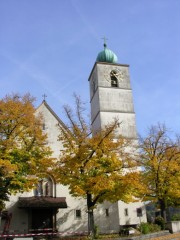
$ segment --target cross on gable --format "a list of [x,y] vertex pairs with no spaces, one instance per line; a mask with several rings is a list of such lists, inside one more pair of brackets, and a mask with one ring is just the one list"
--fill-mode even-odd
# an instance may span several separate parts
[[43,94],[42,96],[44,99],[42,100],[46,101],[45,100],[47,96],[48,95]]

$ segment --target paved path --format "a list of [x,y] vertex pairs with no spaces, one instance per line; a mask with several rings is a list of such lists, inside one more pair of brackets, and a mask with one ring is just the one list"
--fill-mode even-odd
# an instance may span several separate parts
[[175,233],[173,234],[167,235],[158,237],[150,238],[150,240],[180,240],[180,233]]

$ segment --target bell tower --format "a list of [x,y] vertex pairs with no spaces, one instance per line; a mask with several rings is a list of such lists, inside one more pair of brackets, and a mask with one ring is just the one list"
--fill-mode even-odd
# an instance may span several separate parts
[[90,91],[91,115],[92,127],[93,131],[99,130],[107,124],[112,122],[115,118],[119,120],[119,126],[117,130],[117,134],[121,134],[126,137],[133,139],[137,138],[134,108],[133,104],[132,91],[130,83],[129,69],[129,65],[125,64],[117,64],[118,60],[116,55],[111,50],[107,48],[106,44],[104,44],[104,50],[99,53],[90,75],[89,77]]

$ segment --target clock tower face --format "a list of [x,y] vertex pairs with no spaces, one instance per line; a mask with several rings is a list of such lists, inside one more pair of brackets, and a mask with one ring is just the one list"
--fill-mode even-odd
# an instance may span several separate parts
[[125,74],[122,70],[117,67],[112,67],[114,68],[109,69],[111,68],[105,68],[104,71],[104,78],[109,82],[111,81],[112,77],[114,77],[119,81],[123,81],[125,76]]

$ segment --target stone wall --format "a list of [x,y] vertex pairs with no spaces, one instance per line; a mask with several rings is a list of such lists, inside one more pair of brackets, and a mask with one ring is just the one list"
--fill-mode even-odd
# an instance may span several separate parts
[[172,222],[167,222],[166,227],[171,233],[173,233],[180,232],[180,221],[170,221]]

